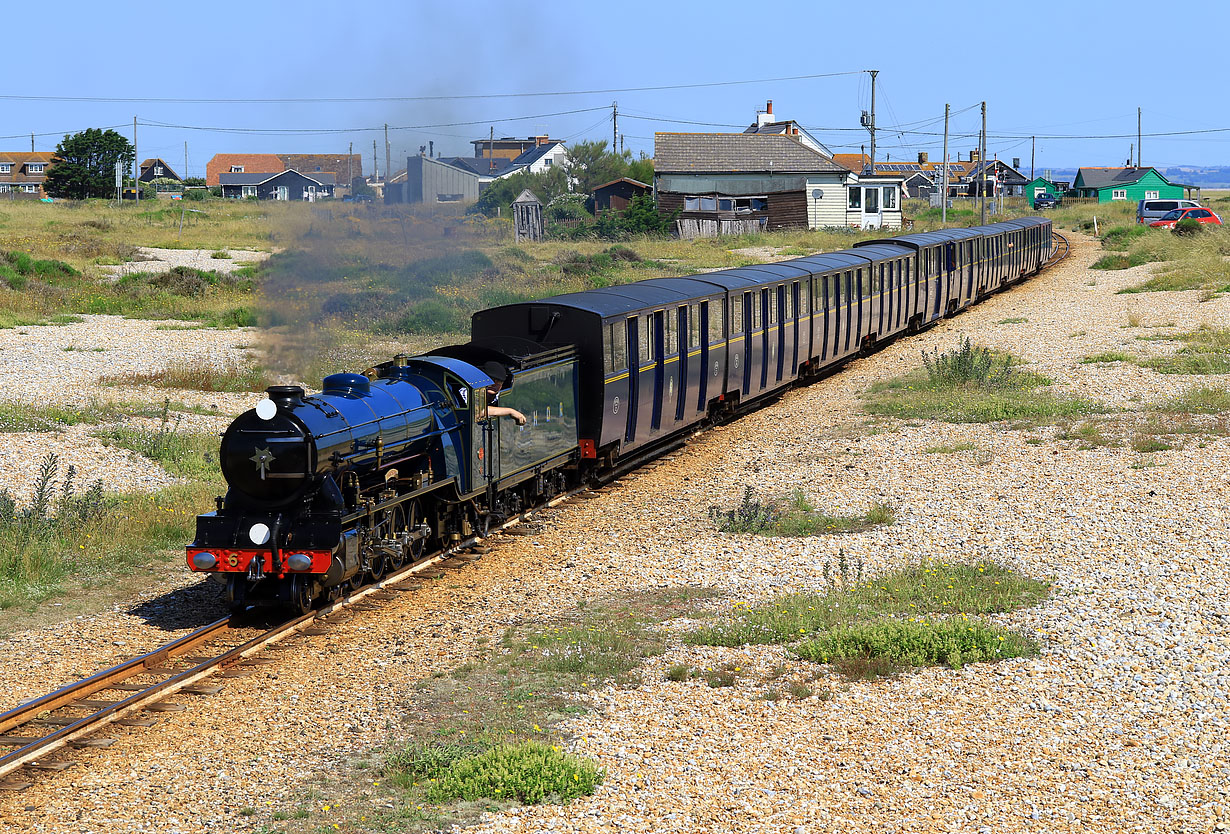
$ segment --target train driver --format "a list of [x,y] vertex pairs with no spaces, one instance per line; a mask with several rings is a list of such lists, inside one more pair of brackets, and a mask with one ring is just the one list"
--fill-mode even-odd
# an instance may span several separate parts
[[485,413],[479,415],[479,420],[488,417],[509,417],[515,421],[518,426],[524,426],[527,420],[524,414],[514,408],[498,405],[499,394],[505,387],[510,375],[504,366],[495,362],[488,362],[483,368],[494,381],[492,385],[487,388],[487,405]]

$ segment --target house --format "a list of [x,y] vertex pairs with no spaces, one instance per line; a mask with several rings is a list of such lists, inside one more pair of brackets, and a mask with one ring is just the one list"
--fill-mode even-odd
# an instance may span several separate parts
[[385,203],[460,204],[470,204],[477,201],[480,189],[480,177],[475,171],[451,164],[443,160],[419,155],[408,157],[406,170],[391,178],[383,193]]
[[1033,208],[1035,199],[1043,193],[1047,193],[1059,200],[1065,191],[1058,184],[1043,177],[1036,177],[1027,183],[1024,189],[1024,193],[1028,201],[1031,208]]
[[183,190],[182,178],[172,169],[170,165],[160,158],[154,158],[141,161],[139,181],[143,183],[152,183],[158,195],[182,194]]
[[558,166],[567,166],[567,150],[564,142],[551,140],[538,145],[525,151],[511,161],[512,167],[532,173],[541,173]]
[[218,174],[224,197],[235,199],[253,197],[263,200],[303,200],[310,201],[333,197],[335,182],[332,173],[320,173],[309,176],[293,170],[285,170],[277,173],[225,172]]
[[355,178],[363,178],[362,154],[323,154],[280,154],[276,154],[287,170],[294,170],[312,177],[324,173],[330,173],[338,187],[349,190]]
[[610,210],[619,211],[625,210],[634,197],[642,195],[652,195],[652,186],[630,178],[623,177],[596,187],[592,192],[595,214]]
[[540,146],[550,144],[558,144],[557,140],[552,140],[547,136],[535,136],[523,139],[511,137],[472,140],[471,144],[475,146],[474,158],[502,158],[511,161],[528,151]]
[[874,228],[899,228],[902,223],[899,196],[902,180],[900,176],[863,177],[835,163],[832,159],[785,134],[711,133],[655,133],[655,165],[654,188],[658,210],[664,213],[679,211],[683,220],[759,220],[763,229],[839,227]]
[[513,165],[512,160],[500,157],[444,157],[436,160],[443,163],[475,174],[478,178],[479,190],[481,194],[492,181],[511,175],[522,169]]
[[1186,193],[1181,184],[1172,184],[1153,167],[1125,167],[1121,168],[1101,167],[1081,167],[1071,187],[1076,197],[1096,198],[1099,203],[1124,200],[1134,202],[1143,199],[1182,199]]
[[47,172],[53,164],[54,152],[0,152],[0,194],[10,199],[22,198],[31,199],[40,199],[46,196],[43,187]]
[[1020,174],[1016,169],[997,159],[980,162],[977,158],[979,152],[975,151],[970,153],[973,163],[962,178],[967,187],[965,193],[969,196],[981,196],[984,185],[988,196],[1023,196],[1029,179]]
[[787,135],[804,145],[832,159],[833,155],[831,151],[793,120],[777,121],[773,120],[773,100],[767,100],[766,111],[757,111],[757,121],[743,131],[747,134],[768,134]]
[[244,174],[276,174],[288,169],[277,154],[218,153],[208,161],[206,168],[206,186],[217,186],[222,184],[220,178],[221,173]]
[[937,193],[940,186],[935,182],[936,172],[926,172],[919,170],[905,177],[903,184],[904,191],[910,199],[929,199],[933,193]]

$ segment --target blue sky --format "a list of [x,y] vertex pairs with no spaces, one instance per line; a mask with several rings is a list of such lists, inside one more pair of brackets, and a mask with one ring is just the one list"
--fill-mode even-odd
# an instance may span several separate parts
[[[617,100],[626,148],[651,155],[655,130],[733,130],[751,123],[769,98],[778,117],[796,119],[836,151],[856,152],[869,141],[858,116],[871,105],[868,69],[877,69],[878,158],[913,159],[919,150],[941,156],[944,103],[953,105],[951,158],[976,146],[980,100],[988,103],[989,152],[1030,167],[1031,135],[1037,135],[1036,168],[1123,164],[1135,139],[1137,106],[1143,109],[1145,165],[1230,165],[1230,132],[1151,137],[1156,133],[1230,128],[1218,57],[1196,60],[1229,29],[1230,4],[1209,2],[1171,22],[1158,3],[1038,0],[1028,3],[883,2],[642,2],[582,3],[307,2],[100,3],[69,0],[38,20],[36,36],[9,38],[4,49],[0,149],[29,150],[32,131],[39,150],[52,150],[65,132],[111,125],[130,137],[135,114],[140,157],[160,156],[180,168],[188,142],[188,174],[203,175],[206,161],[216,152],[345,152],[352,141],[370,174],[374,139],[384,169],[383,125],[388,122],[395,170],[430,140],[447,155],[472,154],[472,138],[543,133],[570,140],[611,138],[611,103]],[[237,99],[324,99],[349,101],[240,103]],[[463,99],[468,96],[561,92],[568,94]],[[117,99],[218,99],[223,103]],[[353,99],[423,97],[433,100],[357,101]],[[627,89],[748,81],[673,89]],[[31,100],[27,98],[96,98],[108,101]],[[1190,55],[1196,70],[1181,69]]]

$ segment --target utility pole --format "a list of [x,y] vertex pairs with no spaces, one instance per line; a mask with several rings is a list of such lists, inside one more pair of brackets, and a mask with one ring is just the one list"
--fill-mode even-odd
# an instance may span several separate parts
[[184,143],[184,161],[183,178],[187,179],[188,175],[188,144],[186,140]]
[[942,223],[946,224],[946,214],[949,170],[948,161],[949,114],[950,110],[950,105],[946,103],[945,108],[945,116],[944,139],[942,166]]
[[878,70],[869,70],[871,77],[871,103],[870,122],[868,126],[870,133],[870,164],[871,168],[870,172],[873,177],[875,173],[876,141],[876,108],[875,104],[876,94],[876,88],[875,84]]
[[385,185],[387,194],[388,181],[391,175],[391,147],[388,138],[388,126],[386,122],[384,126],[386,154],[386,170],[385,177],[386,181]]
[[981,143],[979,154],[979,164],[981,167],[980,178],[980,190],[981,194],[980,213],[980,225],[986,225],[986,162],[985,158],[986,152],[986,103],[984,100],[981,104],[982,122]]
[[617,101],[613,101],[612,106],[612,139],[611,152],[615,154],[618,143],[618,133],[617,122],[618,116],[617,105]]
[[1035,163],[1036,141],[1036,136],[1031,138],[1031,180],[1035,178]]
[[489,163],[490,169],[488,170],[494,171],[494,152],[493,148],[494,142],[494,127],[490,125],[489,148],[488,156],[490,161]]
[[347,194],[353,194],[353,142],[349,142],[349,146],[347,160],[347,170],[348,174],[347,179]]
[[373,140],[373,155],[374,181],[379,182],[379,175],[377,151],[377,144],[376,140]]
[[134,165],[136,172],[134,177],[135,193],[135,200],[139,205],[140,195],[140,165],[139,154],[137,151],[137,118],[134,114],[133,124],[134,122],[134,137],[133,141],[134,153]]
[[1142,150],[1141,115],[1141,108],[1138,106],[1138,140],[1136,146],[1136,167],[1140,167],[1142,155]]
[[35,134],[31,132],[31,153],[35,152]]

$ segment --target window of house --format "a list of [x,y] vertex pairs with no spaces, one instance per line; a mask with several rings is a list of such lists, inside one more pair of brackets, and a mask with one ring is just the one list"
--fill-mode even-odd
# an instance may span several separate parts
[[315,166],[314,170],[315,172],[319,172],[322,170],[321,166]]
[[11,190],[11,186],[8,184],[0,184],[0,193],[9,193]]
[[240,165],[233,165],[229,168],[231,173],[244,173],[244,166]]
[[700,198],[696,196],[687,196],[684,200],[684,209],[687,211],[698,211],[700,207]]
[[0,173],[11,173],[12,169],[12,165],[9,163],[0,163]]
[[37,173],[43,173],[45,166],[43,163],[27,163],[27,172],[32,174]]
[[258,190],[256,186],[241,186],[241,195],[244,197],[257,196]]
[[861,188],[856,186],[848,189],[848,209],[861,209],[862,204],[861,197]]
[[164,168],[161,166],[155,166],[153,170],[155,176],[163,176],[164,172]]
[[892,210],[896,208],[897,191],[897,187],[893,186],[885,186],[883,189],[883,207],[887,210]]
[[34,185],[23,185],[20,190],[24,193],[38,193],[38,186]]
[[553,160],[548,157],[544,159],[544,167],[551,167],[553,164]]
[[[1145,191],[1144,199],[1157,199],[1159,196],[1159,191],[1153,190],[1155,191]],[[0,171],[4,170],[0,166]]]
[[714,196],[702,196],[700,199],[700,206],[699,210],[704,211],[717,211],[717,198]]
[[1112,200],[1126,200],[1126,189],[1112,189]]

